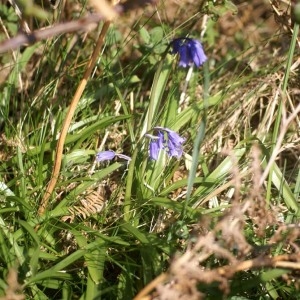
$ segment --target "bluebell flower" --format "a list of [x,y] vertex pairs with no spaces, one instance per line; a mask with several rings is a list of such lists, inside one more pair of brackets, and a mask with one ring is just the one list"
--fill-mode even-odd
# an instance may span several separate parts
[[194,64],[197,66],[195,67],[200,67],[207,59],[207,57],[204,52],[203,48],[201,44],[198,40],[189,38],[179,38],[172,41],[171,45],[173,49],[172,53],[175,54],[179,54],[179,66],[186,67],[190,66]]
[[161,149],[160,149],[156,140],[157,139],[152,139],[149,144],[149,157],[153,160],[157,160],[158,158],[159,153]]
[[123,154],[119,154],[114,151],[110,150],[106,150],[108,151],[102,151],[97,153],[96,156],[96,161],[99,162],[115,159],[113,158],[118,157],[126,160],[129,161],[131,160],[131,158]]
[[159,153],[164,147],[164,135],[160,130],[157,137],[152,137],[151,141],[149,145],[149,155],[152,160],[157,160],[159,155]]
[[157,160],[160,152],[161,150],[165,150],[169,157],[175,157],[179,159],[182,156],[183,152],[183,144],[186,140],[179,135],[179,134],[174,131],[167,128],[161,127],[154,127],[154,129],[158,131],[157,136],[152,136],[148,135],[151,139],[150,143],[149,144],[149,157],[153,160]]
[[179,158],[181,157],[183,153],[183,149],[182,145],[185,141],[185,139],[183,138],[177,133],[176,132],[169,129],[165,128],[166,133],[167,131],[168,139],[168,152],[169,156],[176,156],[174,157]]

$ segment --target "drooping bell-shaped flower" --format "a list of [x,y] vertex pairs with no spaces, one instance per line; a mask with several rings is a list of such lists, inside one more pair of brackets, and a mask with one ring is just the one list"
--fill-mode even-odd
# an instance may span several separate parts
[[116,157],[120,157],[118,158],[124,159],[128,161],[129,161],[132,159],[128,156],[123,154],[119,154],[112,150],[109,150],[105,151],[101,151],[96,154],[96,161],[98,162],[109,161],[115,158]]
[[199,40],[188,38],[179,38],[172,41],[171,45],[173,49],[172,53],[174,54],[178,54],[179,56],[179,66],[186,67],[188,67],[194,64],[196,67],[200,67],[207,59],[207,57],[204,52],[203,48]]
[[157,160],[160,152],[161,150],[165,150],[169,157],[175,157],[178,159],[182,156],[183,152],[183,144],[185,141],[185,139],[181,137],[178,133],[170,129],[162,127],[154,127],[154,129],[158,131],[157,136],[152,136],[148,135],[151,139],[150,143],[149,144],[149,157],[153,160]]
[[160,130],[157,137],[152,137],[152,138],[149,145],[149,157],[153,160],[157,160],[160,152],[164,147],[164,135]]

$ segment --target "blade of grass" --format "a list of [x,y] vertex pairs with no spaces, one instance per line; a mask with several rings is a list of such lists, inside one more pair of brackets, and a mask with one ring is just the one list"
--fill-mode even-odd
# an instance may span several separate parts
[[[282,90],[282,95],[286,97],[286,92],[290,75],[290,71],[295,49],[297,39],[299,30],[299,24],[295,23],[292,37],[287,58],[286,66],[284,76]],[[272,137],[272,150],[274,149],[279,133],[280,126],[282,118],[282,107],[283,103],[281,100],[278,105],[278,109],[276,115],[276,119]],[[274,172],[274,168],[271,166],[268,179],[267,186],[267,190],[266,199],[269,204],[271,197],[272,177],[273,177],[272,173]]]
[[189,203],[194,183],[194,179],[195,179],[198,166],[199,156],[200,147],[205,135],[206,126],[207,110],[208,103],[207,102],[208,97],[209,93],[209,72],[208,63],[206,62],[203,66],[204,81],[203,90],[203,100],[204,106],[203,114],[195,141],[193,147],[192,162],[191,168],[189,172],[188,179],[187,192],[186,196],[185,205],[182,215],[183,219],[185,217],[186,209]]
[[153,84],[151,90],[150,101],[143,128],[142,128],[140,137],[143,137],[152,127],[155,120],[156,114],[167,84],[169,76],[172,70],[172,55],[167,54],[164,59],[160,61],[156,72],[154,77]]
[[[199,188],[197,188],[192,195],[198,198],[201,196],[201,198],[196,201],[193,205],[194,208],[199,206],[203,199],[212,189],[223,181],[225,180],[226,176],[227,176],[231,175],[231,171],[233,166],[233,162],[231,157],[226,157],[218,166],[215,170],[208,175],[201,184]],[[242,147],[239,143],[232,151],[232,155],[234,155],[236,162],[239,162],[240,160],[244,155],[247,149],[246,147]]]

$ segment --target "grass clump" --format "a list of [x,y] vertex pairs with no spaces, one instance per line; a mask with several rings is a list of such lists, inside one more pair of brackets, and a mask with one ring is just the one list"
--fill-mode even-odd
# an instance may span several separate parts
[[[252,4],[226,1],[217,4],[212,1],[191,2],[155,1],[125,1],[114,6],[103,1],[99,7],[92,1],[79,1],[34,3],[34,13],[16,1],[4,1],[1,5],[0,136],[0,241],[0,299],[299,299],[299,204],[300,182],[299,159],[299,67],[296,58],[299,53],[298,24],[291,24],[288,7],[255,0]],[[179,68],[177,55],[171,52],[170,41],[179,37],[201,39],[208,60],[203,67]],[[149,158],[149,149],[160,139],[164,146],[154,161]],[[116,154],[112,160],[97,161],[97,153],[109,150]],[[175,131],[182,139],[176,145]],[[170,155],[175,142],[177,154]],[[27,34],[17,32],[18,25],[22,28]]]

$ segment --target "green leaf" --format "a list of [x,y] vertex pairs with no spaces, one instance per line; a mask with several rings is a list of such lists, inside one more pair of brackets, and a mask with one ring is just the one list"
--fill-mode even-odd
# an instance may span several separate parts
[[138,240],[142,243],[145,244],[149,244],[150,242],[147,236],[136,228],[135,227],[128,223],[123,223],[122,225],[121,223],[121,228],[122,228],[126,231],[132,235]]
[[150,30],[150,34],[151,40],[154,44],[158,44],[159,43],[163,40],[164,34],[164,32],[161,26],[157,26],[155,27]]
[[[95,123],[84,129],[79,133],[71,135],[68,135],[66,139],[65,144],[66,145],[71,143],[80,141],[82,144],[82,141],[88,138],[98,130],[105,128],[114,123],[130,118],[132,116],[126,115],[124,116],[120,116],[110,117],[112,116],[107,117],[103,117],[102,119]],[[41,146],[36,146],[36,147],[29,149],[29,150],[26,154],[29,156],[33,156],[38,154],[42,150]],[[47,151],[51,149],[53,149],[53,142],[49,142],[51,143],[46,143],[43,147],[43,152]]]
[[149,44],[151,39],[150,35],[145,27],[143,27],[145,26],[141,27],[139,31],[140,35],[143,40],[145,44]]

